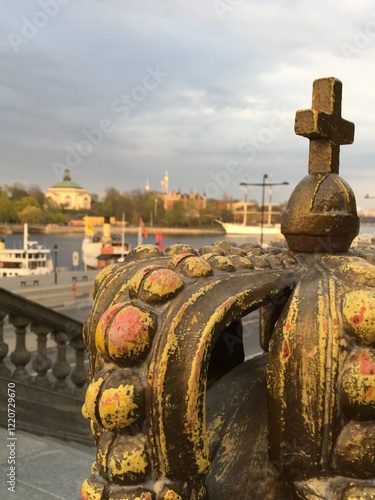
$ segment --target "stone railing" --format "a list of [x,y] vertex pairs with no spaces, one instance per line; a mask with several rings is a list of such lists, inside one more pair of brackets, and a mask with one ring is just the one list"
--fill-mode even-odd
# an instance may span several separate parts
[[[17,428],[91,444],[87,426],[80,412],[86,387],[87,374],[85,366],[86,351],[82,336],[82,323],[60,313],[0,288],[0,425],[6,425],[7,417],[6,411],[7,385],[11,382],[16,383]],[[4,336],[5,328],[8,333],[11,328],[11,335]]]

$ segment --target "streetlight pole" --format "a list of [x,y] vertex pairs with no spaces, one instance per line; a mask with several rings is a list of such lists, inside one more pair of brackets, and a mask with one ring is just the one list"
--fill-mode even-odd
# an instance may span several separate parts
[[264,218],[264,212],[265,192],[266,180],[268,177],[267,173],[263,175],[262,190],[262,197],[261,216],[261,230],[260,243],[261,247],[263,243],[263,238]]
[[54,283],[57,284],[57,258],[58,248],[57,244],[55,244],[53,249],[54,251]]
[[266,182],[267,178],[268,180],[268,175],[264,173],[263,178],[263,182],[261,183],[250,183],[246,181],[244,181],[239,184],[242,186],[261,186],[262,188],[262,196],[261,215],[260,236],[260,245],[264,244],[263,243],[263,239],[264,219],[264,208],[265,188],[266,186],[285,185],[289,185],[289,182],[283,181],[285,182],[280,183]]
[[154,205],[155,203],[154,210],[154,218],[155,224],[156,226],[157,212],[158,202],[158,198],[156,197],[155,196],[155,200]]
[[248,188],[246,184],[244,187],[244,210],[243,221],[243,225],[246,226],[247,224],[247,198]]

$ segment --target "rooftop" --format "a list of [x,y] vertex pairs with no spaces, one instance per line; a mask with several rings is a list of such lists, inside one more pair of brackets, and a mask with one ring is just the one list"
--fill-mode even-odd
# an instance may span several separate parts
[[63,180],[58,182],[51,187],[54,188],[70,188],[83,189],[80,185],[75,182],[71,180],[70,171],[69,169],[65,169]]

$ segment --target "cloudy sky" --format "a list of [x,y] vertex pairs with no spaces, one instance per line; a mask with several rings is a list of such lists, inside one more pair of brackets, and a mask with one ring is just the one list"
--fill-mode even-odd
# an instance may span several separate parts
[[[151,190],[158,190],[164,173],[168,168],[171,189],[187,192],[195,188],[217,198],[225,194],[238,198],[242,197],[240,181],[261,182],[265,173],[274,182],[290,181],[290,186],[274,188],[274,200],[283,201],[307,171],[308,140],[294,135],[294,117],[296,109],[310,108],[313,79],[333,75],[343,82],[343,117],[356,123],[355,144],[342,147],[340,173],[354,189],[358,204],[363,207],[375,206],[375,200],[364,200],[366,193],[375,196],[375,68],[375,7],[371,1],[335,0],[328,2],[321,0],[144,0],[2,0],[0,7],[1,40],[0,45],[1,185],[20,182],[26,185],[37,183],[45,190],[62,178],[64,166],[70,166],[73,179],[92,193],[103,194],[106,187],[114,186],[123,191],[144,187],[148,178]],[[260,199],[260,187],[252,187],[248,198]]]

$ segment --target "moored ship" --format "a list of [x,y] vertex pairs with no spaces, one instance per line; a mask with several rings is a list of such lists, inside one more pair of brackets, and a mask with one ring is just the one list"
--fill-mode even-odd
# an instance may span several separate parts
[[281,238],[281,233],[280,224],[271,225],[267,224],[262,225],[249,225],[230,223],[225,223],[219,220],[215,221],[220,224],[228,235],[239,235],[260,236],[261,232],[265,235],[280,236]]
[[124,222],[121,234],[112,233],[109,217],[105,217],[102,232],[100,233],[95,233],[89,218],[85,217],[85,237],[82,243],[82,257],[84,269],[101,269],[106,266],[113,263],[121,262],[131,249],[130,243],[125,242],[124,233]]
[[3,239],[0,240],[0,277],[12,277],[19,276],[23,277],[49,274],[53,272],[53,266],[51,250],[41,245],[36,241],[29,241],[28,236],[28,226],[25,222],[23,237],[23,248],[7,248]]

